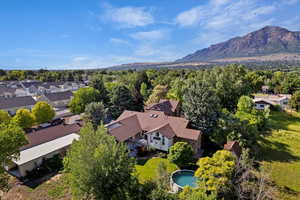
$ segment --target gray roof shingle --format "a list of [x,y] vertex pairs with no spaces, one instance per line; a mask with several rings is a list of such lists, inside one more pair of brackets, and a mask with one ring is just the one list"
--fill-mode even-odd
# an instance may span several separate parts
[[28,106],[35,105],[36,101],[30,96],[25,96],[21,97],[14,97],[10,98],[0,97],[0,109],[6,109],[19,107],[23,107]]

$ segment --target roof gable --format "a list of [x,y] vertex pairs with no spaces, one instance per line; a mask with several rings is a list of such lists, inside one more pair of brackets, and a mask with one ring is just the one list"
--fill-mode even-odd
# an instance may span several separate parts
[[[147,131],[147,132],[158,128],[166,124],[169,124],[173,131],[176,136],[181,138],[193,140],[198,140],[199,136],[201,135],[201,131],[187,128],[189,121],[184,118],[178,117],[174,117],[165,115],[164,112],[155,111],[151,111],[143,113],[143,112],[128,111],[124,111],[121,115],[116,121],[119,121],[127,118],[133,115],[137,115],[138,121],[142,130]],[[152,116],[154,115],[155,117]]]

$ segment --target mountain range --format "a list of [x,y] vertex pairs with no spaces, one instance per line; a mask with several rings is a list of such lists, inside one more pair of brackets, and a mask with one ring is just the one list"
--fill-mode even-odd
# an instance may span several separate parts
[[197,66],[199,67],[203,66],[219,64],[238,63],[256,63],[281,62],[287,64],[287,63],[298,64],[300,63],[300,31],[290,31],[284,28],[276,26],[267,26],[259,30],[252,32],[240,37],[236,37],[224,42],[212,45],[210,47],[199,50],[173,62],[161,63],[133,63],[112,67],[115,69],[132,69],[159,68],[163,67],[174,68],[189,68]]
[[240,37],[236,37],[224,42],[217,44],[211,45],[210,47],[200,50],[199,50],[192,54],[186,56],[176,61],[180,62],[185,62],[212,61],[212,60],[228,58],[245,57],[261,56],[266,55],[282,53],[300,53],[300,32],[293,32],[288,30],[284,28],[273,26],[267,26],[261,29],[250,33],[244,36]]

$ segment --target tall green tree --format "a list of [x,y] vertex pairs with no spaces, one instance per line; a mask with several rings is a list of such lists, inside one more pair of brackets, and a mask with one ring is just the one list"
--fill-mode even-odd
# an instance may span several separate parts
[[300,112],[300,90],[298,91],[297,91],[293,94],[291,99],[290,102],[290,106],[297,111]]
[[100,99],[100,94],[98,90],[88,87],[90,88],[81,88],[76,92],[75,92],[73,97],[69,105],[71,112],[77,114],[83,113],[87,104],[94,102],[98,102],[102,99]]
[[50,105],[46,102],[40,101],[42,102],[37,102],[32,109],[32,113],[36,122],[37,123],[39,124],[47,122],[53,119],[55,115],[55,112],[51,105]]
[[192,79],[188,82],[187,86],[188,90],[185,91],[183,98],[183,105],[182,105],[184,113],[187,119],[191,121],[193,127],[200,130],[205,133],[212,131],[217,123],[220,109],[219,99],[214,90],[204,81],[197,81]]
[[11,119],[11,117],[8,112],[4,110],[0,110],[0,125],[2,123],[6,123],[10,121]]
[[70,149],[64,161],[65,168],[69,173],[68,177],[70,181],[72,192],[75,197],[87,199],[93,198],[94,199],[104,200],[109,199],[113,200],[126,199],[130,192],[131,182],[133,178],[132,174],[134,170],[134,165],[135,163],[133,159],[129,157],[125,144],[121,143],[117,143],[114,137],[109,135],[104,127],[100,126],[96,132],[93,128],[89,123],[80,130],[80,139],[72,144]]
[[193,160],[193,155],[194,153],[191,145],[186,142],[176,142],[170,149],[168,155],[168,160],[176,164],[181,168],[189,165]]
[[87,120],[93,124],[94,128],[95,128],[106,122],[107,118],[107,111],[108,111],[105,107],[102,102],[93,102],[89,104],[88,104],[85,109],[85,116]]
[[19,126],[24,129],[32,127],[34,125],[35,121],[34,117],[31,112],[27,109],[20,109],[18,110],[17,110],[16,114],[13,118],[12,120]]
[[125,110],[141,111],[143,108],[135,103],[135,99],[133,97],[130,91],[126,86],[120,85],[118,86],[116,86],[111,93],[111,106],[110,110],[113,117],[116,118]]
[[104,105],[107,105],[109,103],[108,90],[107,92],[106,88],[104,84],[103,77],[102,75],[95,75],[95,77],[94,75],[90,81],[89,86],[99,91],[99,101],[102,101]]

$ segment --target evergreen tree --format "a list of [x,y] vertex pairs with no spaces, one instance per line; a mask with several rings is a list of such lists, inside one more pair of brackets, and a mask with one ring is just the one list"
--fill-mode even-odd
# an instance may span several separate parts
[[109,102],[108,92],[105,87],[103,79],[103,76],[101,75],[96,75],[95,77],[94,75],[90,81],[89,86],[99,91],[99,101],[102,101],[104,105],[107,105]]
[[122,85],[120,85],[113,88],[111,95],[111,113],[114,118],[116,118],[125,110],[141,111],[142,109],[142,107],[141,106],[136,104],[135,100],[132,95],[129,89],[126,87]]
[[185,92],[183,98],[183,110],[185,115],[187,119],[191,121],[193,127],[200,130],[205,133],[212,131],[216,125],[218,120],[220,109],[219,100],[215,93],[213,89],[207,85],[205,81],[200,81],[190,80],[187,86],[188,89]]
[[93,102],[89,104],[88,104],[85,109],[85,116],[87,120],[93,124],[94,128],[96,128],[102,124],[103,124],[106,122],[107,118],[107,110],[104,106],[102,102]]

